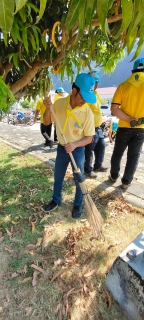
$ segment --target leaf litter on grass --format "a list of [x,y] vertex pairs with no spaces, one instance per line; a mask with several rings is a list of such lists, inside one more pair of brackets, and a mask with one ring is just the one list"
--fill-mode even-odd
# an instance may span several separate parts
[[[3,212],[0,218],[1,222],[0,239],[2,238],[0,252],[0,262],[1,266],[0,273],[0,298],[1,304],[0,317],[11,320],[16,319],[24,320],[28,318],[32,320],[46,319],[55,320],[124,320],[125,316],[118,308],[104,286],[104,280],[113,262],[120,253],[143,229],[143,211],[134,207],[130,207],[124,199],[110,194],[100,193],[90,187],[93,199],[102,211],[107,212],[103,230],[105,241],[97,241],[92,234],[87,219],[76,221],[71,219],[69,212],[73,186],[72,180],[68,172],[66,187],[64,191],[64,204],[60,209],[49,216],[46,225],[44,219],[45,215],[40,206],[46,201],[51,198],[53,170],[31,157],[15,151],[2,143],[1,148],[2,152],[1,157],[1,179],[3,194],[2,200]],[[131,220],[131,228],[129,222]]]

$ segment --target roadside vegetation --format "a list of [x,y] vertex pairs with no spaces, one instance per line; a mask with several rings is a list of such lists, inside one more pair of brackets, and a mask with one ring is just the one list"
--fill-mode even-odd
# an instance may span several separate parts
[[44,213],[41,206],[52,197],[53,169],[30,156],[23,154],[0,142],[1,153],[0,158],[0,175],[1,179],[0,194],[1,209],[0,214],[0,311],[0,320],[14,320],[19,319],[24,320],[28,319],[35,320],[126,320],[125,316],[113,300],[104,284],[105,277],[117,256],[123,251],[136,236],[144,230],[144,210],[135,207],[126,202],[121,196],[104,191],[100,191],[88,180],[87,185],[93,199],[104,218],[103,233],[105,239],[99,241],[93,236],[84,212],[81,220],[77,221],[72,220],[70,212],[72,204],[74,188],[73,180],[69,171],[66,176],[63,193],[63,205],[50,215]]

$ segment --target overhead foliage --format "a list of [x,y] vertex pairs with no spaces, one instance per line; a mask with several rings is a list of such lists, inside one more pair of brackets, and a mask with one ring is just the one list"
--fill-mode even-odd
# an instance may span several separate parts
[[[124,54],[124,48],[127,48],[128,55],[132,50],[134,45],[137,41],[137,48],[133,58],[135,59],[141,51],[144,41],[144,0],[45,0],[0,0],[0,69],[5,72],[4,82],[9,85],[16,98],[23,96],[30,97],[35,97],[38,93],[43,94],[44,87],[43,84],[46,80],[47,86],[51,87],[50,71],[56,74],[60,74],[62,79],[66,72],[69,79],[73,80],[74,75],[73,68],[74,64],[79,72],[81,67],[88,66],[90,70],[90,62],[95,60],[95,66],[102,66],[105,72],[112,72],[118,61]],[[0,99],[0,108],[2,108],[2,104]]]

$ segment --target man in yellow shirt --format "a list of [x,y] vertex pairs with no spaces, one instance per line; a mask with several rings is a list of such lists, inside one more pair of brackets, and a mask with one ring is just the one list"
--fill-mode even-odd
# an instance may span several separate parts
[[144,124],[133,127],[132,128],[130,122],[133,120],[137,120],[140,118],[144,117],[144,57],[135,61],[133,66],[132,75],[124,82],[119,85],[115,93],[112,101],[111,110],[116,117],[120,119],[119,121],[113,153],[111,159],[111,168],[109,177],[111,181],[115,182],[119,176],[120,166],[121,160],[124,152],[127,147],[127,158],[124,173],[122,179],[121,178],[122,183],[121,187],[124,189],[127,189],[131,183],[133,179],[134,174],[136,170],[140,153],[144,140]]
[[40,112],[40,127],[41,133],[45,139],[44,147],[45,146],[47,146],[51,147],[52,145],[52,141],[47,139],[44,134],[44,132],[45,134],[46,132],[50,139],[51,136],[52,124],[51,122],[49,125],[45,126],[43,120],[43,115],[46,109],[45,105],[43,104],[43,100],[40,98],[37,103],[36,108],[34,120],[34,124],[37,120],[37,118]]
[[[92,71],[91,75],[95,77],[95,84],[94,89],[95,95],[97,100],[95,104],[89,104],[89,106],[94,115],[95,129],[95,135],[94,135],[92,143],[89,144],[85,146],[85,173],[88,177],[92,178],[96,178],[97,176],[96,172],[100,171],[104,172],[108,169],[102,166],[102,164],[104,159],[105,149],[105,142],[103,132],[100,126],[102,122],[101,101],[97,91],[96,90],[100,81],[100,76],[98,71],[94,70],[95,71]],[[93,152],[94,152],[95,158],[94,167],[92,167],[93,156]]]
[[[77,165],[81,171],[82,181],[84,180],[84,168],[85,154],[84,149],[85,145],[91,142],[95,132],[94,127],[94,118],[92,113],[89,107],[86,102],[90,103],[95,103],[96,99],[94,92],[94,88],[95,80],[90,74],[82,73],[76,76],[75,81],[72,86],[72,90],[71,94],[66,97],[59,99],[53,104],[53,108],[67,141],[65,145],[63,139],[63,138],[56,123],[56,131],[59,143],[58,145],[55,165],[54,180],[54,184],[52,200],[42,208],[47,212],[54,210],[61,203],[62,197],[62,187],[65,174],[69,163],[71,163],[73,172],[74,180],[76,187],[75,197],[72,212],[72,217],[76,219],[80,217],[82,212],[82,206],[83,196],[70,158],[69,153],[72,152],[74,158]],[[54,120],[50,113],[50,109],[51,103],[50,97],[44,98],[44,103],[46,107],[46,110],[44,114],[44,121],[45,125],[47,125]]]
[[65,93],[64,89],[62,87],[58,87],[55,91],[56,94],[54,98],[54,102],[57,101],[60,97],[64,97],[64,93]]

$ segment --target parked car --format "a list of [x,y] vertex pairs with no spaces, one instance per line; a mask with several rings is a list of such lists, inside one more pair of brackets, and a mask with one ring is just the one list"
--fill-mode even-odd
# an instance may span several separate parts
[[107,104],[103,105],[101,105],[101,107],[102,115],[105,116],[106,115],[107,116],[111,116],[111,112],[110,108],[111,110],[111,105]]

